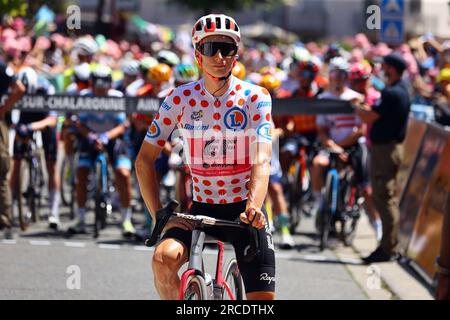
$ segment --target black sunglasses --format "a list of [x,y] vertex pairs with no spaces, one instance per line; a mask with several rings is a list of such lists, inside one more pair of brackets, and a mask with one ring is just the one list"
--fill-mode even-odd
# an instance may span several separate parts
[[219,50],[223,56],[231,56],[236,55],[238,50],[238,46],[234,43],[226,42],[207,42],[203,43],[197,47],[201,54],[207,56],[211,57],[215,55],[216,55]]

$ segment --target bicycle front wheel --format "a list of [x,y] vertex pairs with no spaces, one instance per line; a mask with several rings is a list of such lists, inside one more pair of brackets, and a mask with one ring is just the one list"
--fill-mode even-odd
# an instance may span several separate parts
[[22,231],[26,231],[31,222],[32,218],[32,214],[30,209],[28,205],[28,197],[30,182],[31,181],[28,163],[26,161],[22,161],[19,171],[18,185],[16,186],[16,190],[14,190],[14,194],[16,198],[17,202],[18,210],[18,215],[20,227]]
[[69,158],[66,156],[62,162],[60,176],[61,177],[60,190],[61,199],[64,206],[70,207],[70,220],[73,220],[75,216],[74,214],[75,208],[74,209],[75,201],[75,174],[74,167],[72,167]]
[[106,227],[106,209],[107,211],[105,197],[103,192],[104,188],[102,172],[102,165],[100,162],[95,165],[95,181],[96,179],[95,186],[96,186],[95,193],[95,213],[94,234],[94,238],[97,238],[99,236],[99,232]]
[[337,188],[334,188],[336,176],[332,174],[328,174],[326,182],[326,188],[324,202],[320,215],[320,250],[323,251],[327,246],[329,233],[333,223],[334,211],[337,207]]
[[244,289],[242,277],[240,272],[238,266],[236,259],[232,259],[228,264],[226,270],[224,278],[228,286],[229,292],[225,286],[222,291],[222,300],[244,300]]
[[200,276],[196,275],[190,278],[187,283],[186,288],[183,295],[183,299],[186,300],[207,300],[208,298],[206,284],[204,278]]

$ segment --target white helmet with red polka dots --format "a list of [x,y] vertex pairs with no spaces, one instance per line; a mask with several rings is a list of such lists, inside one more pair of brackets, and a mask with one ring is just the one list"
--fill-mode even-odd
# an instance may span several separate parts
[[233,18],[223,14],[210,14],[200,18],[195,24],[192,31],[192,42],[195,48],[198,43],[207,36],[214,35],[223,35],[228,36],[235,40],[238,45],[240,41],[240,31],[239,27]]

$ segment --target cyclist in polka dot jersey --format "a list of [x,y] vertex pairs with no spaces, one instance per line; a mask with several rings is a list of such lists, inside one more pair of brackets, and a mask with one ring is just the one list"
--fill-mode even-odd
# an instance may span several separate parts
[[[261,253],[250,263],[243,262],[243,257],[250,240],[248,233],[232,234],[227,230],[212,234],[233,244],[247,294],[247,299],[274,299],[275,267],[274,248],[266,213],[261,209],[267,192],[272,144],[271,97],[266,89],[240,80],[232,75],[231,71],[236,62],[240,34],[238,26],[233,19],[224,15],[212,14],[200,18],[194,26],[192,39],[197,60],[204,73],[203,79],[179,87],[170,92],[164,101],[150,126],[136,162],[137,175],[143,198],[152,215],[162,207],[159,198],[159,187],[155,178],[154,161],[169,137],[180,136],[184,142],[183,152],[193,178],[193,203],[190,214],[206,214],[217,218],[233,220],[239,219],[257,228],[262,240]],[[179,283],[177,271],[187,261],[190,247],[192,225],[182,219],[172,218],[168,223],[163,238],[157,245],[152,261],[156,288],[163,299],[176,299]]]
[[[187,151],[190,157],[189,162],[193,176],[194,200],[214,204],[224,204],[242,201],[247,198],[248,184],[250,178],[251,166],[248,153],[243,154],[241,158],[236,159],[237,164],[225,166],[212,164],[210,167],[198,159],[202,157],[202,150],[204,150],[203,160],[209,156],[213,158],[217,157],[219,145],[219,139],[207,139],[203,133],[209,130],[212,134],[217,130],[226,138],[226,129],[234,132],[252,128],[256,131],[268,125],[271,129],[270,116],[271,103],[268,91],[232,77],[230,81],[231,86],[223,99],[213,97],[204,87],[203,80],[179,87],[168,95],[150,127],[145,140],[162,148],[175,127],[182,128],[182,137],[186,139],[191,152]],[[254,137],[265,143],[268,137],[263,132]],[[195,137],[197,131],[202,132],[199,139]],[[232,143],[231,139],[225,139],[225,143]]]

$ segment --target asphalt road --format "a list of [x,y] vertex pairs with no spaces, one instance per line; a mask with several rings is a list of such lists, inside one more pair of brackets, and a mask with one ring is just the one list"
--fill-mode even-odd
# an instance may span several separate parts
[[[100,237],[94,240],[91,234],[69,237],[65,231],[71,223],[63,213],[61,231],[48,230],[45,218],[22,234],[15,228],[15,236],[13,241],[0,240],[0,299],[143,299],[148,300],[159,299],[154,285],[151,266],[152,249],[144,247],[142,243],[122,238],[118,225],[111,225],[101,233]],[[332,251],[319,252],[313,232],[312,219],[305,219],[298,230],[299,234],[295,235],[296,248],[291,250],[276,249],[276,298],[281,299],[368,299],[365,294],[352,278],[344,263],[338,260]],[[205,249],[205,264],[211,274],[215,263],[215,250]],[[232,248],[227,248],[225,258],[233,257]],[[136,214],[135,221],[142,221],[142,215]],[[279,237],[275,235],[274,240],[276,247],[279,242]],[[88,214],[88,219],[92,219],[93,214]]]

